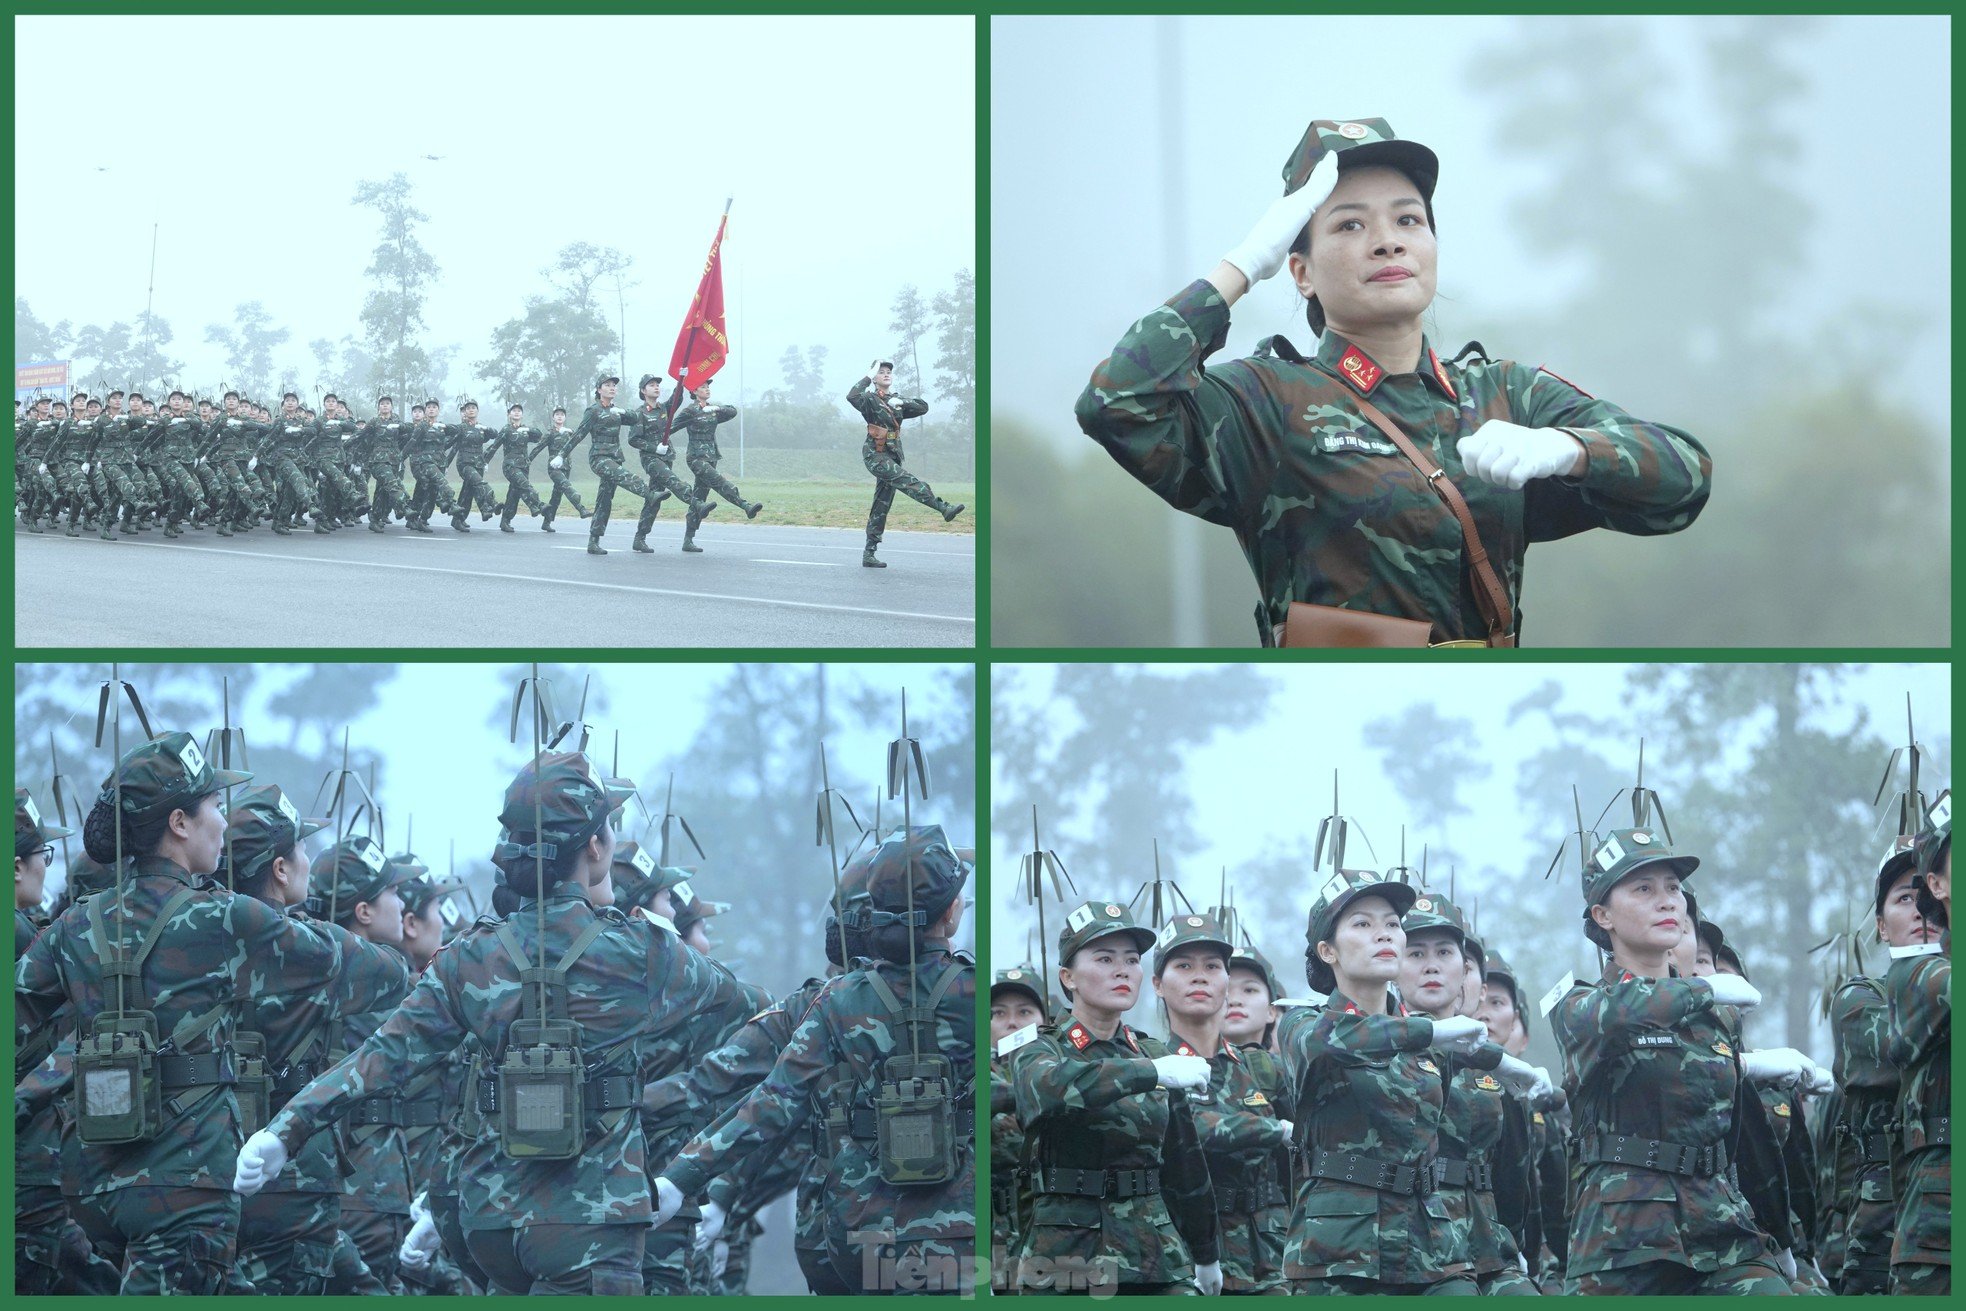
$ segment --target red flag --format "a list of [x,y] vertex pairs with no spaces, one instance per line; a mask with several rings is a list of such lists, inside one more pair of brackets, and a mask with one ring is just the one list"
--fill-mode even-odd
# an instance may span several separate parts
[[721,269],[721,245],[728,219],[728,204],[711,247],[698,288],[678,336],[669,367],[671,376],[686,389],[694,387],[714,376],[727,361],[728,351]]

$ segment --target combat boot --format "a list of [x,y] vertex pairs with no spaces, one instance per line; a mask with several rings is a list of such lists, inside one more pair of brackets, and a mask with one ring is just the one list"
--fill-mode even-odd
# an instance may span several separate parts
[[946,502],[940,502],[937,507],[943,515],[945,522],[949,522],[966,509],[966,505],[962,504],[952,505]]
[[384,519],[371,518],[367,526],[372,533],[381,534],[386,534],[386,515]]
[[608,552],[601,546],[597,537],[590,537],[587,547],[587,553],[591,555],[606,555]]
[[542,517],[540,524],[541,531],[551,533],[556,532],[552,522],[553,516],[547,515]]
[[514,533],[517,531],[513,526],[511,518],[505,517],[500,519],[500,531],[504,533]]
[[703,548],[695,545],[693,540],[695,530],[693,526],[688,528],[681,546],[681,550],[686,553],[703,553]]
[[636,553],[653,553],[653,548],[647,544],[646,534],[640,532],[633,538],[632,548]]
[[869,568],[884,568],[888,567],[886,563],[876,558],[875,549],[870,547],[863,550],[862,566]]
[[455,531],[468,533],[471,529],[467,521],[468,508],[461,508],[452,516],[451,525]]
[[747,520],[754,520],[757,516],[764,508],[764,503],[760,502],[753,502],[744,508]]

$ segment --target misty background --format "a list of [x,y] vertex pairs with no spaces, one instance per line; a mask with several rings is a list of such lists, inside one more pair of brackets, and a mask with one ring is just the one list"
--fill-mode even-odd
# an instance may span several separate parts
[[[1721,925],[1765,999],[1746,1021],[1754,1045],[1796,1045],[1826,1063],[1832,1053],[1820,1003],[1832,972],[1857,965],[1850,950],[1810,948],[1854,929],[1865,967],[1880,972],[1889,955],[1875,944],[1870,907],[1877,863],[1898,828],[1892,797],[1908,785],[1901,761],[1878,808],[1871,806],[1892,748],[1906,742],[1906,695],[1925,751],[1919,785],[1929,801],[1949,782],[1951,690],[1946,665],[1603,664],[1446,667],[1414,680],[1403,666],[996,665],[991,688],[991,969],[1038,961],[1037,916],[1017,878],[1037,807],[1041,845],[1059,856],[1074,884],[1044,907],[1051,969],[1064,916],[1081,899],[1131,900],[1144,923],[1156,865],[1202,911],[1228,901],[1290,996],[1305,996],[1304,930],[1314,890],[1330,872],[1313,868],[1314,837],[1331,808],[1334,769],[1351,830],[1346,866],[1384,871],[1404,861],[1473,915],[1481,937],[1518,969],[1535,1062],[1561,1068],[1537,1001],[1568,972],[1595,979],[1601,967],[1584,933],[1574,783],[1586,826],[1601,832],[1632,825],[1629,798],[1605,805],[1634,782],[1642,738],[1646,786],[1657,790],[1676,848],[1702,858],[1689,883],[1704,916]],[[1138,1028],[1162,1030],[1151,996],[1127,1017]]]
[[[79,387],[243,389],[277,409],[279,392],[338,391],[366,418],[378,393],[443,399],[448,419],[468,394],[494,427],[514,400],[543,428],[557,403],[579,416],[602,366],[623,376],[622,405],[642,373],[665,374],[727,197],[734,197],[722,258],[731,351],[716,393],[742,414],[722,435],[756,475],[865,479],[845,392],[877,353],[896,356],[899,389],[932,402],[909,456],[930,478],[974,471],[975,26],[969,17],[40,17],[16,20],[16,362],[73,358]],[[91,77],[87,96],[74,95],[77,51],[140,51],[143,65],[180,71],[168,94],[148,75]]]
[[[1684,427],[1713,452],[1714,499],[1688,532],[1649,540],[1596,532],[1530,549],[1523,599],[1531,645],[1946,645],[1950,626],[1950,21],[1949,17],[1430,17],[1006,18],[992,20],[991,222],[993,638],[998,645],[1253,645],[1254,582],[1232,534],[1171,510],[1081,434],[1071,409],[1093,370],[1131,323],[1213,268],[1281,192],[1281,168],[1311,118],[1379,117],[1439,154],[1440,291],[1426,328],[1443,357],[1478,339],[1492,356],[1543,365],[1638,416]],[[1221,361],[1248,355],[1269,334],[1314,348],[1296,289],[1280,274],[1237,304]]]

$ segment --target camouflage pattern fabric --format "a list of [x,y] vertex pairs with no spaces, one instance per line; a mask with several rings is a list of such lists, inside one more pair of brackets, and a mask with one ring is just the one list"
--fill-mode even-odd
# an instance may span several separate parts
[[498,512],[498,501],[485,477],[486,459],[483,446],[495,436],[492,431],[475,422],[457,425],[453,430],[452,440],[457,449],[456,464],[460,480],[459,500],[461,514],[467,514],[475,504],[487,520]]
[[[1211,1077],[1208,1089],[1187,1096],[1215,1194],[1220,1233],[1219,1250],[1225,1293],[1265,1293],[1286,1288],[1281,1266],[1290,1220],[1288,1148],[1279,1110],[1287,1094],[1280,1064],[1272,1054],[1260,1048],[1239,1049],[1226,1042],[1210,1057]],[[1202,1055],[1183,1040],[1173,1044],[1177,1054]]]
[[[1203,362],[1226,340],[1229,309],[1212,284],[1199,280],[1131,326],[1077,400],[1078,422],[1120,465],[1177,509],[1233,529],[1255,576],[1271,623],[1282,624],[1291,601],[1328,605],[1432,621],[1436,640],[1485,638],[1458,522],[1409,461],[1358,411],[1353,398],[1364,395],[1432,455],[1468,502],[1483,544],[1516,606],[1526,546],[1599,527],[1643,535],[1677,532],[1693,523],[1709,495],[1711,466],[1705,449],[1681,430],[1639,421],[1544,370],[1481,359],[1465,365],[1444,361],[1424,343],[1418,372],[1393,376],[1362,351],[1327,331],[1314,355],[1304,358],[1282,337],[1267,338],[1254,357],[1206,369]],[[1539,479],[1520,492],[1498,488],[1464,474],[1458,443],[1490,418],[1571,431],[1588,451],[1588,468],[1580,479]]]
[[75,1203],[75,1217],[102,1259],[122,1269],[119,1296],[191,1295],[208,1296],[241,1291],[234,1282],[234,1243],[241,1201],[228,1182],[224,1188],[136,1185],[91,1194]]
[[[845,976],[820,993],[766,1077],[745,1100],[695,1137],[660,1170],[688,1196],[698,1195],[713,1176],[730,1172],[750,1153],[802,1128],[814,1112],[814,1091],[836,1070],[854,1108],[871,1109],[884,1060],[910,1051],[906,1027],[893,1021],[870,976],[876,973],[904,1006],[911,993],[908,966],[884,961]],[[882,1180],[873,1140],[852,1136],[840,1144],[824,1195],[829,1262],[840,1281],[863,1291],[888,1291],[885,1280],[907,1281],[915,1271],[926,1271],[930,1291],[953,1291],[975,1252],[973,1114],[966,1101],[958,1101],[951,1126],[956,1134],[956,1170],[943,1184],[897,1187]],[[921,1033],[923,1053],[936,1052],[951,1060],[956,1089],[974,1088],[975,968],[940,940],[928,939],[920,955],[913,987],[920,997],[930,996],[946,972],[959,972],[937,1001],[933,1025]]]
[[642,1249],[647,1230],[645,1225],[614,1223],[597,1226],[533,1221],[522,1228],[477,1230],[469,1232],[470,1256],[489,1276],[493,1292],[511,1295],[542,1295],[639,1296],[644,1292],[641,1275]]
[[[1505,1122],[1510,1113],[1509,1095],[1491,1072],[1455,1062],[1447,1090],[1438,1146],[1442,1157],[1488,1166],[1495,1175],[1524,1179],[1532,1172],[1528,1159],[1503,1156]],[[1520,1286],[1527,1283],[1518,1263],[1522,1254],[1513,1235],[1500,1219],[1496,1190],[1444,1187],[1443,1196],[1456,1220],[1464,1226],[1461,1246],[1487,1294],[1536,1291]]]
[[[549,461],[547,472],[553,491],[543,518],[548,524],[556,516],[560,502],[563,497],[574,506],[577,513],[585,515],[586,511],[571,480],[568,470],[571,460],[574,434],[564,429],[547,433],[546,444]],[[561,458],[562,468],[554,469],[550,462],[552,458]]]
[[[1597,984],[1578,984],[1557,1004],[1550,1017],[1564,1056],[1564,1084],[1575,1110],[1577,1139],[1619,1134],[1695,1147],[1732,1150],[1735,1100],[1740,1084],[1739,1033],[1731,1012],[1715,1006],[1711,990],[1699,979],[1638,977],[1612,963]],[[1566,1271],[1573,1291],[1602,1275],[1645,1268],[1652,1281],[1628,1274],[1610,1282],[1661,1293],[1680,1287],[1681,1276],[1656,1269],[1660,1262],[1691,1272],[1697,1291],[1721,1291],[1740,1271],[1770,1273],[1785,1292],[1772,1239],[1758,1228],[1742,1191],[1728,1175],[1685,1175],[1607,1163],[1575,1163]]]
[[1897,1109],[1903,1154],[1896,1167],[1898,1216],[1890,1257],[1893,1293],[1949,1293],[1951,1217],[1950,1210],[1950,934],[1946,932],[1939,952],[1894,958],[1886,975],[1893,1038],[1889,1055],[1902,1073]]
[[1025,1135],[1016,1115],[1015,1091],[1010,1085],[1008,1067],[993,1055],[990,1064],[990,1099],[991,1278],[993,1291],[1004,1292],[1010,1287],[1011,1255],[1018,1248],[1031,1205],[1028,1174],[1024,1167]]
[[[1430,1172],[1436,1153],[1445,1098],[1444,1056],[1429,1051],[1434,1023],[1424,1016],[1367,1014],[1341,992],[1333,992],[1322,1008],[1291,1008],[1278,1023],[1278,1044],[1294,1113],[1283,1116],[1298,1126],[1299,1174],[1283,1268],[1290,1281],[1365,1280],[1377,1286],[1441,1284],[1471,1271],[1443,1195],[1432,1189],[1402,1193],[1312,1174],[1320,1154],[1339,1153]],[[1500,1049],[1488,1043],[1470,1064],[1490,1068],[1499,1063]]]
[[427,421],[413,426],[405,451],[410,471],[414,479],[411,521],[426,524],[435,510],[454,517],[458,512],[458,504],[444,473],[450,461],[448,449],[450,425]]
[[[1016,1254],[1018,1290],[1025,1292],[1109,1291],[1135,1285],[1192,1285],[1195,1266],[1220,1259],[1219,1228],[1214,1195],[1187,1097],[1160,1089],[1153,1059],[1170,1053],[1163,1044],[1120,1023],[1112,1038],[1100,1039],[1069,1012],[1007,1056],[1019,1120],[1027,1136],[1026,1159],[1034,1174],[1031,1214]],[[1043,1171],[1057,1169],[1159,1171],[1161,1188],[1127,1197],[1074,1195],[1045,1191]]]
[[923,399],[905,399],[872,389],[872,379],[864,377],[847,392],[847,403],[860,413],[869,426],[884,430],[878,441],[871,433],[864,439],[862,450],[863,465],[877,481],[866,529],[866,549],[871,552],[878,547],[883,537],[888,513],[897,492],[939,512],[946,512],[948,504],[936,496],[930,486],[903,467],[904,453],[899,433],[903,419],[924,415],[929,407]]
[[545,440],[538,428],[509,424],[496,434],[495,451],[501,455],[501,473],[508,485],[501,515],[501,526],[510,526],[516,514],[517,507],[522,501],[534,516],[543,518],[546,513],[545,505],[530,480],[530,464]]
[[334,1270],[334,1254],[341,1207],[338,1189],[333,1192],[267,1192],[245,1199],[241,1212],[237,1260],[241,1277],[261,1295],[317,1296],[329,1293]]
[[683,433],[687,435],[687,456],[693,469],[696,458],[702,457],[714,465],[721,456],[716,437],[717,426],[737,418],[737,407],[729,405],[713,405],[706,407],[691,400],[679,409],[670,426],[670,433]]

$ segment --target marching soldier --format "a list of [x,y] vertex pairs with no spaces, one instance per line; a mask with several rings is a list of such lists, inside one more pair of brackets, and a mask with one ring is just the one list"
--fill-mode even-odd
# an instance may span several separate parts
[[1029,1176],[1024,1164],[1025,1135],[1016,1114],[1015,1094],[1006,1067],[997,1054],[998,1044],[1015,1032],[1048,1022],[1038,972],[1027,964],[997,972],[990,989],[991,1027],[991,1279],[994,1292],[1008,1292],[1013,1254],[1020,1245],[1022,1229],[1030,1209]]
[[[589,467],[600,480],[591,519],[587,552],[592,555],[606,555],[606,550],[600,545],[610,514],[617,486],[645,499],[649,494],[648,485],[625,467],[620,446],[622,427],[633,422],[632,417],[614,407],[613,403],[620,379],[612,375],[603,375],[596,384],[595,403],[588,406],[567,447],[567,459],[583,439],[590,439]],[[692,507],[706,503],[692,501]]]
[[[486,453],[496,450],[501,453],[501,472],[507,483],[507,491],[500,520],[500,531],[509,533],[516,531],[512,525],[518,504],[522,501],[533,515],[545,520],[547,508],[530,482],[529,473],[531,462],[541,447],[547,444],[546,437],[536,428],[524,424],[524,405],[515,402],[507,409],[507,426],[488,441]],[[564,410],[555,412],[563,418]]]
[[274,500],[272,530],[277,535],[289,535],[302,513],[312,518],[314,531],[322,535],[331,531],[326,525],[326,516],[319,506],[310,477],[302,465],[303,455],[312,438],[313,428],[300,408],[297,394],[289,391],[283,394],[281,411],[256,454],[259,464],[270,468],[277,494]]
[[585,519],[590,513],[581,503],[570,477],[572,451],[577,439],[576,434],[565,428],[567,410],[556,406],[551,415],[552,428],[546,433],[545,442],[548,457],[548,473],[553,489],[540,525],[542,531],[553,532],[552,522],[563,497],[572,505],[579,516]]
[[462,422],[452,430],[450,441],[456,452],[456,462],[460,477],[459,508],[453,526],[460,527],[475,503],[481,511],[481,522],[487,522],[498,512],[498,504],[485,478],[485,461],[496,436],[477,423],[479,407],[476,401],[467,399],[461,407]]
[[410,435],[406,449],[410,469],[415,481],[409,525],[414,531],[431,532],[429,521],[434,511],[440,510],[451,516],[453,529],[462,532],[470,531],[444,473],[451,459],[450,426],[441,422],[441,404],[434,398],[428,398],[422,405],[422,418]]
[[1898,1214],[1891,1252],[1891,1291],[1895,1294],[1946,1295],[1950,1290],[1950,972],[1949,949],[1950,883],[1950,791],[1932,806],[1915,849],[1919,914],[1941,928],[1940,939],[1894,947],[1886,984],[1893,1030],[1891,1057],[1900,1070],[1900,1090],[1897,1104],[1902,1154],[1896,1166]]
[[747,519],[754,519],[764,507],[762,502],[745,502],[738,488],[719,472],[717,466],[721,458],[716,439],[716,427],[737,417],[736,406],[711,404],[712,381],[705,380],[691,392],[691,402],[675,415],[673,427],[688,433],[687,465],[696,478],[692,499],[696,502],[687,513],[683,551],[698,553],[703,549],[694,545],[694,535],[709,507],[709,493],[713,490],[744,511]]
[[[653,553],[646,540],[662,501],[673,495],[686,506],[701,497],[701,490],[692,495],[688,485],[673,472],[674,452],[670,434],[681,424],[681,414],[671,417],[660,398],[662,380],[659,375],[644,374],[637,389],[643,404],[633,415],[638,430],[630,442],[640,453],[641,463],[651,494],[645,498],[633,545],[637,552]],[[689,545],[686,537],[685,550],[700,550]]]
[[413,421],[407,422],[394,416],[394,398],[386,395],[378,399],[376,417],[363,427],[353,448],[352,472],[358,477],[366,476],[374,480],[374,493],[371,499],[367,525],[370,532],[384,533],[392,515],[407,516],[409,497],[403,483],[405,445],[413,431]]
[[951,521],[967,507],[940,500],[927,484],[904,468],[900,431],[903,420],[926,414],[928,403],[922,398],[905,399],[889,395],[893,368],[891,360],[875,360],[864,377],[847,392],[847,403],[862,415],[867,429],[862,451],[863,464],[877,482],[867,524],[862,566],[877,568],[887,567],[875,554],[884,535],[888,510],[897,491],[942,514],[946,522]]
[[1274,971],[1265,957],[1253,948],[1242,947],[1232,951],[1222,1024],[1224,1038],[1239,1047],[1256,1046],[1273,1050],[1274,1024],[1278,1013],[1273,1003],[1281,994]]

